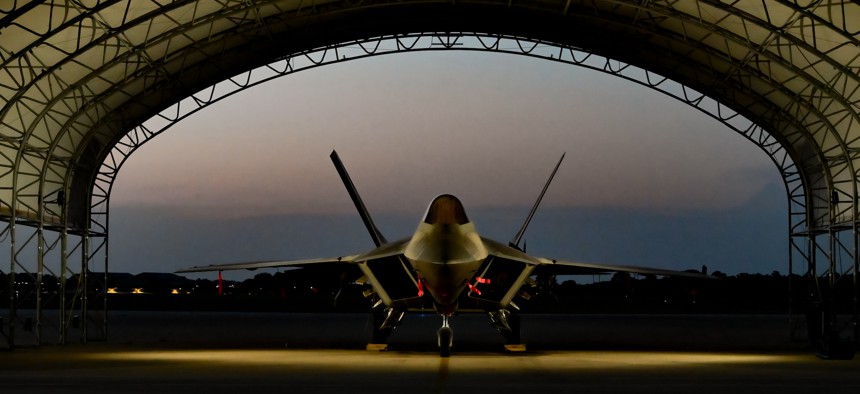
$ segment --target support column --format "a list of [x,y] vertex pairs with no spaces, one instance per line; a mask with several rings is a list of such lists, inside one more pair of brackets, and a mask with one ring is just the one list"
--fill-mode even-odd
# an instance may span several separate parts
[[88,332],[87,331],[88,323],[88,277],[89,267],[89,235],[85,232],[82,237],[82,261],[81,272],[78,279],[81,287],[81,312],[80,316],[81,324],[81,343],[87,344]]
[[39,223],[37,227],[37,268],[35,288],[36,290],[36,303],[35,328],[35,342],[37,347],[41,346],[42,342],[43,296],[42,298],[44,268],[44,245],[45,241],[44,236],[44,228],[42,223]]
[[[795,274],[795,252],[799,255],[800,263],[809,266],[809,256],[808,251],[804,252],[802,245],[806,243],[808,247],[808,238],[804,237],[802,239],[796,234],[789,233],[788,245],[789,249],[788,287],[789,295],[789,327],[790,339],[794,341],[806,340],[808,336],[804,336],[800,331],[806,326],[807,320],[803,306],[807,304],[806,296],[808,292],[804,291],[800,297],[795,298],[799,289],[806,285],[805,280],[800,283],[796,283]],[[807,276],[801,274],[799,277],[804,278]],[[798,242],[799,239],[806,242]],[[806,328],[808,333],[808,326]]]
[[850,276],[851,274],[852,313],[849,324],[853,325],[852,342],[852,346],[855,351],[860,348],[860,320],[857,319],[860,315],[860,309],[858,309],[858,281],[857,274],[858,262],[860,250],[860,240],[858,240],[858,226],[860,219],[858,216],[858,203],[860,203],[860,189],[858,189],[858,181],[857,172],[854,172],[854,180],[852,185],[851,208],[851,215],[852,219],[851,228],[851,248],[852,252],[851,259]]
[[109,261],[109,236],[106,232],[102,239],[104,250],[104,264],[102,289],[103,305],[103,323],[102,330],[103,340],[106,340],[108,335],[108,290],[109,282],[108,284]]
[[804,274],[807,289],[806,293],[807,301],[807,329],[810,342],[820,341],[823,332],[824,324],[822,312],[822,302],[817,281],[817,261],[818,247],[815,234],[810,230],[808,237],[808,247],[809,253],[805,276]]
[[838,233],[831,222],[828,229],[829,241],[828,271],[827,282],[827,288],[825,296],[826,308],[826,315],[825,330],[826,328],[825,338],[830,341],[834,340],[833,336],[839,337],[839,332],[837,328],[838,323],[836,321],[838,316],[838,312],[836,302],[836,285],[838,272],[836,262],[836,256],[839,251],[836,246]]
[[7,337],[10,349],[15,349],[15,323],[17,319],[16,302],[16,265],[15,261],[16,257],[16,233],[15,218],[11,217],[9,222],[10,250],[10,268],[8,276],[9,280],[9,317]]
[[59,333],[59,344],[64,346],[67,342],[69,317],[67,312],[66,301],[66,277],[68,269],[68,230],[64,227],[61,231],[61,252],[60,271],[58,280],[59,282],[59,314],[60,318]]

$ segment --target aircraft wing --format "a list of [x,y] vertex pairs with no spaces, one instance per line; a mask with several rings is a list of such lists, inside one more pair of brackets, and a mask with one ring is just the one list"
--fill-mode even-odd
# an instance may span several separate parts
[[536,257],[540,264],[536,269],[537,270],[558,275],[571,275],[594,274],[612,272],[624,272],[649,275],[668,276],[687,277],[701,279],[717,279],[713,277],[696,271],[680,271],[657,268],[634,266],[602,264],[579,262],[551,259],[540,257]]
[[372,260],[376,260],[401,255],[410,239],[406,238],[394,242],[388,243],[366,253],[336,257],[295,260],[278,260],[222,264],[216,265],[196,266],[176,271],[176,273],[207,272],[235,270],[252,270],[266,268],[301,267],[305,268],[312,266],[318,267],[328,265],[333,265],[356,264]]
[[317,265],[346,264],[352,264],[356,263],[355,258],[360,255],[345,256],[330,258],[324,258],[297,260],[288,260],[266,261],[235,263],[215,265],[197,266],[176,271],[176,273],[207,272],[235,270],[243,270],[241,269],[252,270],[266,268],[297,267],[305,267]]

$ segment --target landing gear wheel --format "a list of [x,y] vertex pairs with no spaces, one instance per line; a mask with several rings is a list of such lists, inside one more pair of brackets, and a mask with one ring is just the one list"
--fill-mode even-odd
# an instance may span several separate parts
[[453,332],[450,327],[445,326],[438,329],[437,334],[438,342],[440,350],[440,357],[446,358],[450,356],[450,350],[452,345],[453,339]]

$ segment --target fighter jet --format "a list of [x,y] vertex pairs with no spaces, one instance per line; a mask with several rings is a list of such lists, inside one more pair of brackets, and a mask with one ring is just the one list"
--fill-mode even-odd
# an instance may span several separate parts
[[330,266],[334,269],[358,268],[361,276],[354,282],[371,286],[365,294],[374,297],[373,339],[368,348],[383,349],[394,328],[399,325],[407,312],[424,311],[430,304],[443,321],[436,335],[441,357],[449,357],[453,342],[453,332],[448,321],[457,313],[467,310],[486,313],[492,325],[505,339],[506,349],[516,351],[525,349],[520,339],[519,307],[514,303],[518,297],[529,298],[529,288],[537,286],[534,276],[613,272],[623,272],[664,276],[708,277],[702,273],[653,268],[586,263],[531,256],[519,245],[526,230],[564,158],[563,153],[521,227],[509,243],[505,244],[480,236],[474,223],[470,221],[460,200],[453,195],[443,194],[434,198],[412,236],[391,242],[387,241],[373,221],[337,153],[333,150],[330,157],[376,247],[365,253],[329,258],[281,261],[265,261],[191,267],[176,272],[182,273],[219,271],[232,270],[289,267]]

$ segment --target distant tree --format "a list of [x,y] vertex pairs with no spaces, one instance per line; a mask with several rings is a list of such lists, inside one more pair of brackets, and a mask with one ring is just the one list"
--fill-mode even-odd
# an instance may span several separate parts
[[626,272],[617,272],[611,277],[611,282],[629,283],[630,279],[630,274]]

